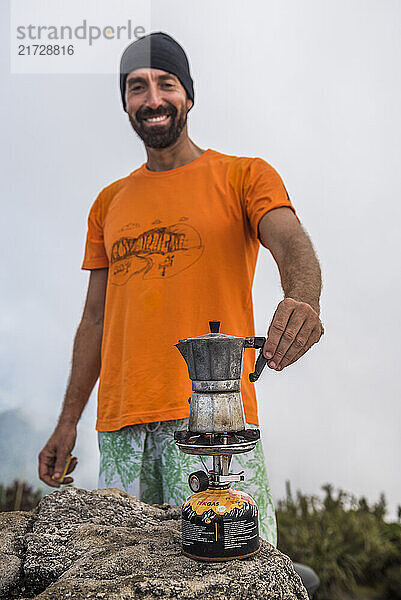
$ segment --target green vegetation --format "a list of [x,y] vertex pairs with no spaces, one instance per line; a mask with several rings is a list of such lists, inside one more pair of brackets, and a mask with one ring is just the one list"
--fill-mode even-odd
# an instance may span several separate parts
[[15,480],[12,484],[6,487],[0,484],[0,512],[12,511],[16,511],[20,510],[25,511],[29,511],[36,507],[42,496],[42,492],[39,490],[34,491],[32,487],[25,482]]
[[312,567],[321,578],[321,586],[314,598],[318,600],[401,600],[401,507],[398,508],[399,523],[387,523],[384,519],[386,512],[386,502],[383,494],[377,503],[370,506],[365,498],[358,499],[354,496],[341,490],[334,492],[332,484],[323,486],[324,498],[304,495],[298,491],[294,499],[288,481],[286,487],[286,498],[278,503],[277,509],[278,527],[278,548],[294,560]]

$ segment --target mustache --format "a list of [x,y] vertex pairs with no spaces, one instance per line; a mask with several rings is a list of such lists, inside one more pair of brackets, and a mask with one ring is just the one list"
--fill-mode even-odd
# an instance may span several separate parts
[[176,117],[177,111],[174,106],[166,107],[161,106],[154,110],[148,108],[140,109],[136,112],[136,117],[138,121],[143,119],[161,116],[167,115],[167,116],[171,115],[172,117]]

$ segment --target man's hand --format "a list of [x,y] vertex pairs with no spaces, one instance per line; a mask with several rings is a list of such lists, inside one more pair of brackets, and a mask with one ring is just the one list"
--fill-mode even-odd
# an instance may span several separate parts
[[319,301],[321,290],[321,275],[320,266],[310,239],[295,215],[289,207],[281,207],[267,212],[259,222],[259,235],[262,245],[269,249],[278,266],[285,299],[279,303],[268,332],[268,337],[263,349],[263,353],[270,367],[279,371],[296,361],[314,344],[318,342],[323,332],[323,328],[319,318]]
[[286,298],[279,303],[268,331],[268,336],[263,349],[264,356],[269,359],[268,366],[278,371],[293,363],[309,350],[312,345],[318,342],[324,331],[317,312],[307,303],[298,301],[291,298]]
[[66,484],[74,482],[72,477],[67,477],[60,481],[65,470],[67,474],[71,473],[77,465],[77,457],[72,457],[67,469],[67,461],[74,447],[77,434],[77,424],[98,377],[100,371],[104,310],[108,276],[108,268],[91,270],[86,302],[83,315],[75,337],[71,373],[57,427],[39,455],[39,478],[50,486],[59,488],[62,483]]
[[[49,440],[39,454],[39,475],[40,479],[50,486],[59,488],[61,483],[66,484],[73,482],[73,477],[65,477],[62,482],[58,481],[63,475],[67,462],[67,458],[72,452],[76,439],[77,431],[75,425],[58,425]],[[67,475],[74,470],[78,462],[76,457],[72,457],[71,461],[66,472]]]

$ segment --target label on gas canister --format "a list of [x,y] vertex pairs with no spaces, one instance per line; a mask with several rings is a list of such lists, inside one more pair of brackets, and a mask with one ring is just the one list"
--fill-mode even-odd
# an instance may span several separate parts
[[197,558],[212,559],[221,559],[246,556],[257,551],[259,547],[258,522],[258,511],[255,501],[246,493],[231,489],[209,489],[193,495],[185,502],[182,508],[182,538],[183,550],[188,554]]

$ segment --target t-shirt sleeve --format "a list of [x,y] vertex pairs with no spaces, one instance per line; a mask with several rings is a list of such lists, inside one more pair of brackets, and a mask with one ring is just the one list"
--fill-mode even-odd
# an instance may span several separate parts
[[89,270],[108,267],[109,263],[104,243],[103,230],[102,207],[102,194],[99,195],[91,208],[88,219],[88,226],[85,249],[84,258],[81,268]]
[[280,207],[290,207],[299,221],[281,177],[273,167],[261,158],[254,158],[251,162],[246,174],[243,189],[246,212],[253,231],[258,237],[258,226],[261,219],[268,211]]

